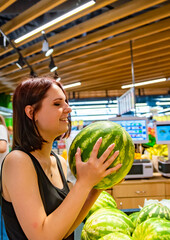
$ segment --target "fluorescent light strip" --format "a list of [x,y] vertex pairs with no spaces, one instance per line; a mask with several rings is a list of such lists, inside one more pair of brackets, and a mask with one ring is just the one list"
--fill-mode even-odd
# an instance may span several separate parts
[[158,98],[155,100],[164,101],[170,101],[170,98]]
[[165,109],[158,111],[158,113],[162,113],[165,112],[170,111],[170,108],[165,108]]
[[162,82],[166,81],[166,78],[163,78],[159,79],[148,81],[138,83],[126,85],[121,86],[122,89],[129,88],[136,86],[141,86],[155,83]]
[[95,4],[95,1],[94,0],[90,0],[90,1],[74,9],[51,21],[32,31],[20,37],[13,41],[16,43],[18,43],[34,35],[39,32],[40,32],[45,29],[65,19],[85,9]]
[[106,103],[107,105],[108,101],[107,100],[99,101],[101,100],[97,101],[93,101],[79,102],[70,102],[70,105],[77,105],[84,104],[82,105],[96,104],[102,104]]
[[59,77],[56,79],[56,83],[57,82],[61,81],[61,77]]
[[62,87],[65,89],[75,87],[81,85],[81,82],[77,82],[78,83],[69,84]]
[[[72,109],[76,110],[81,109],[108,109],[105,105],[98,105],[92,106],[94,105],[84,106],[76,106],[72,105],[72,106],[69,104],[72,108]],[[117,108],[116,104],[115,106],[113,105],[114,106],[110,106],[109,109],[110,109]]]
[[156,105],[170,105],[170,102],[156,102]]
[[136,103],[137,108],[138,107],[147,106],[147,103]]
[[72,105],[79,105],[83,104],[84,105],[88,105],[93,104],[91,105],[96,104],[111,104],[109,105],[110,107],[112,103],[117,103],[117,100],[108,100],[110,101],[106,100],[100,100],[98,101],[92,101],[78,102],[71,102],[69,103],[70,107]]

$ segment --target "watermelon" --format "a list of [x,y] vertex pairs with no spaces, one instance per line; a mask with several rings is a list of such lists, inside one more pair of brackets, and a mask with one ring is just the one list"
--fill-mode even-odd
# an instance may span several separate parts
[[170,221],[169,221],[165,219],[157,218],[150,218],[137,226],[134,231],[132,237],[133,240],[170,240]]
[[134,212],[130,214],[129,217],[133,223],[134,225],[135,226],[136,226],[136,222],[140,212]]
[[110,208],[108,207],[106,208],[102,208],[94,212],[86,221],[83,227],[81,235],[81,240],[88,240],[86,239],[95,240],[99,239],[102,237],[110,233],[117,232],[121,232],[125,234],[130,236],[134,230],[134,226],[128,215],[118,209],[114,208]]
[[157,217],[158,218],[164,218],[168,220],[170,220],[170,210],[169,208],[165,206],[160,203],[153,203],[148,205],[147,205],[144,207],[143,207],[138,216],[136,222],[137,225],[141,223],[149,218],[153,218]]
[[110,121],[98,121],[89,125],[83,129],[77,134],[72,143],[69,150],[68,156],[70,169],[74,176],[76,177],[76,171],[75,156],[78,146],[81,150],[81,158],[84,163],[89,160],[94,145],[99,138],[102,137],[102,143],[99,150],[98,155],[98,159],[108,147],[110,145],[115,142],[115,148],[111,153],[108,158],[116,151],[119,150],[119,154],[115,161],[110,165],[110,168],[115,166],[119,163],[122,164],[121,168],[117,171],[109,175],[104,178],[94,187],[98,189],[107,189],[118,183],[127,175],[131,168],[134,160],[134,145],[132,139],[125,129],[118,124]]
[[125,234],[119,232],[116,232],[108,234],[98,240],[129,240],[133,239],[129,236]]
[[99,209],[105,207],[111,207],[116,208],[117,206],[117,205],[114,199],[108,192],[104,191],[103,190],[91,208],[86,217],[86,219],[94,212]]

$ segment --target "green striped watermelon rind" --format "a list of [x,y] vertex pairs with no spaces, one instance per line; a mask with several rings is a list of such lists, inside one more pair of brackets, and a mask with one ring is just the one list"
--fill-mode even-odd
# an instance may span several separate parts
[[106,235],[107,234],[114,232],[121,232],[127,235],[131,236],[134,230],[134,226],[128,215],[118,209],[111,208],[107,207],[108,208],[102,208],[96,211],[88,218],[83,227],[81,236],[81,240],[85,240],[88,239],[92,240],[96,240]]
[[87,215],[85,219],[87,219],[92,213],[101,208],[106,207],[111,207],[116,208],[117,206],[117,205],[113,197],[106,191],[102,191],[97,199],[91,208]]
[[141,209],[137,218],[136,223],[137,225],[146,220],[150,218],[156,218],[154,217],[160,218],[164,218],[168,220],[170,220],[170,210],[169,208],[165,206],[160,203],[152,203],[148,205],[147,205]]
[[129,217],[136,227],[136,222],[140,212],[134,212],[130,214]]
[[116,232],[108,234],[98,240],[131,240],[133,239],[129,236],[123,233],[119,232]]
[[115,143],[115,148],[111,153],[108,158],[116,151],[119,150],[119,155],[116,159],[110,166],[111,167],[115,166],[119,163],[122,163],[122,167],[118,171],[111,174],[100,181],[94,188],[101,189],[107,189],[118,183],[127,175],[131,168],[134,160],[134,145],[132,140],[129,134],[125,130],[125,129],[118,124],[110,121],[99,121],[91,124],[86,127],[80,131],[74,139],[70,147],[68,155],[70,170],[76,178],[75,154],[79,146],[81,150],[81,157],[83,162],[85,162],[89,159],[94,145],[99,138],[102,137],[102,143],[99,150],[98,155],[98,159],[107,148],[110,144]]
[[151,240],[170,240],[170,221],[162,218],[151,218],[146,220],[137,226],[134,231],[132,237],[133,240],[144,240],[146,239]]

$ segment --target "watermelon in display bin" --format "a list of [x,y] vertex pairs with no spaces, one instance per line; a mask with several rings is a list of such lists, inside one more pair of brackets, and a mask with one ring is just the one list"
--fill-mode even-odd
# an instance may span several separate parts
[[125,234],[119,232],[116,232],[108,234],[98,240],[131,240],[133,239],[129,236]]
[[97,199],[91,208],[86,217],[86,219],[94,212],[99,209],[105,207],[111,207],[116,208],[117,206],[117,205],[114,199],[108,192],[104,191],[102,191]]
[[115,147],[108,158],[116,151],[119,150],[119,154],[115,161],[110,165],[110,168],[115,166],[119,163],[122,164],[121,168],[117,171],[107,176],[98,183],[95,187],[97,189],[107,189],[118,183],[127,175],[131,168],[134,160],[134,154],[135,150],[134,145],[132,139],[125,129],[118,124],[110,121],[98,121],[91,124],[84,128],[77,134],[72,143],[70,147],[68,156],[70,168],[72,173],[76,178],[76,171],[75,156],[78,146],[81,150],[81,158],[83,162],[88,161],[94,145],[99,138],[102,137],[102,142],[98,154],[99,158],[111,143],[115,143]]
[[83,227],[81,235],[81,240],[96,240],[101,238],[108,234],[116,232],[120,232],[125,234],[131,236],[134,230],[134,226],[128,215],[121,211],[121,210],[115,208],[111,208],[107,207],[109,208],[102,208],[94,212],[86,221]]
[[140,213],[141,212],[134,212],[130,214],[129,217],[133,223],[134,225],[135,226],[136,226],[136,222],[138,217]]
[[163,218],[169,220],[170,220],[170,210],[169,208],[165,206],[160,203],[153,203],[148,205],[147,205],[144,207],[142,209],[139,213],[139,214],[136,221],[136,225],[140,224],[141,223],[150,218],[155,218],[155,217],[159,218]]
[[147,220],[138,225],[135,229],[133,233],[132,238],[134,240],[170,240],[170,221],[160,218],[151,218]]

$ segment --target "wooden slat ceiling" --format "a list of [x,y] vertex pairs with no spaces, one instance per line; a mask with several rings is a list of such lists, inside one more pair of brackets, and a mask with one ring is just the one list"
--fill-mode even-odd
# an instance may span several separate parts
[[[122,84],[132,84],[130,42],[132,43],[133,59],[134,63],[135,83],[139,82],[148,81],[152,79],[167,78],[166,82],[159,83],[140,87],[142,93],[147,95],[154,94],[169,94],[170,88],[170,1],[160,0],[96,0],[96,4],[60,22],[45,30],[46,34],[49,33],[48,39],[49,45],[54,49],[53,56],[55,63],[58,67],[57,71],[63,85],[69,84],[81,81],[81,85],[74,88],[67,89],[70,98],[75,97],[80,97],[119,96],[128,90],[121,89]],[[12,92],[21,80],[30,73],[30,69],[26,65],[23,69],[19,69],[16,65],[18,58],[18,53],[9,45],[6,49],[0,48],[0,92]],[[61,8],[65,4],[69,4],[69,0],[41,0],[8,21],[0,27],[7,36],[11,36],[18,29],[23,27],[53,9]],[[42,42],[41,33],[39,33],[15,45],[20,51],[27,61],[38,75],[46,74],[50,73],[49,66],[50,58],[47,58],[42,51]],[[11,8],[15,1],[2,1],[0,9],[1,12],[11,4]],[[136,93],[140,92],[137,87]],[[79,20],[79,23],[75,22]]]

